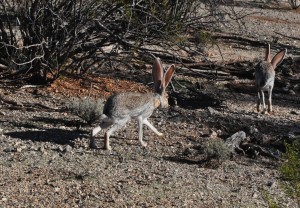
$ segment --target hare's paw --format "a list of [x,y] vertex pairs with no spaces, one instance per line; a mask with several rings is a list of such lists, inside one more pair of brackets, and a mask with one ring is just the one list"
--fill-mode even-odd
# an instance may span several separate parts
[[264,114],[268,114],[267,113],[266,109],[262,109],[264,110],[260,113]]
[[259,114],[260,111],[260,106],[256,106],[258,107],[256,109]]
[[110,145],[106,145],[105,144],[104,149],[107,150],[111,151],[112,149]]
[[271,114],[273,113],[273,108],[271,107],[268,108],[268,113]]
[[157,134],[159,137],[163,137],[164,135],[164,134],[160,132]]
[[97,145],[96,144],[95,138],[91,136],[90,139],[89,143],[89,147],[92,149],[98,149]]
[[141,145],[144,147],[148,146],[147,145],[147,143],[143,141],[141,141]]
[[99,149],[96,144],[95,141],[91,141],[93,142],[90,142],[89,147],[92,149]]

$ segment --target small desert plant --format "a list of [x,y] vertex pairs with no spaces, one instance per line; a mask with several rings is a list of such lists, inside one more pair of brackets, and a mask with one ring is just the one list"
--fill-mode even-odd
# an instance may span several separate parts
[[219,160],[220,161],[224,161],[229,158],[230,152],[230,150],[228,146],[221,140],[217,140],[213,139],[214,140],[210,140],[204,144],[203,149],[203,154],[205,155],[206,159],[209,159],[214,158]]
[[267,202],[269,208],[277,208],[281,207],[279,203],[278,204],[270,194],[268,191],[264,190],[262,190],[262,195],[263,199]]
[[81,98],[83,99],[77,98],[71,98],[71,99],[67,104],[67,109],[70,110],[71,113],[79,117],[85,121],[88,125],[90,125],[99,119],[103,112],[104,100],[102,99],[95,100],[91,98]]
[[195,36],[195,40],[198,44],[202,44],[206,46],[208,45],[212,45],[216,44],[216,39],[208,32],[201,30],[199,30],[199,31],[195,33],[194,38]]
[[296,200],[299,206],[300,206],[300,142],[299,140],[295,140],[292,144],[288,144],[288,143],[285,144],[286,148],[286,152],[283,156],[285,160],[281,166],[280,169],[280,174],[283,179],[288,183],[283,185],[283,186],[285,190],[288,195]]

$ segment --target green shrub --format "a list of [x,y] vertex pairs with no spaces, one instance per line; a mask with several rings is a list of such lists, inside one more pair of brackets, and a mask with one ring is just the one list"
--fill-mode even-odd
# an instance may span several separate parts
[[274,199],[270,194],[271,193],[267,193],[269,192],[265,190],[262,190],[262,195],[263,199],[267,202],[269,208],[277,208],[281,207]]
[[200,44],[202,44],[206,46],[208,45],[212,45],[216,44],[216,40],[211,34],[211,33],[201,30],[200,30],[196,33],[195,34],[195,41]]
[[68,111],[69,109],[71,113],[79,117],[85,121],[86,123],[90,125],[98,120],[102,114],[104,105],[104,100],[102,99],[95,100],[91,98],[81,98],[83,99],[76,98],[72,98],[67,104]]
[[212,139],[205,143],[204,147],[203,148],[203,152],[206,158],[208,159],[215,158],[219,160],[220,161],[224,161],[229,158],[230,153],[230,149],[228,147],[224,142],[220,140],[216,140]]
[[284,180],[288,183],[284,185],[283,186],[287,194],[292,198],[296,199],[296,200],[299,206],[300,204],[300,142],[299,140],[295,140],[292,144],[288,144],[288,143],[285,144],[286,148],[286,153],[284,153],[283,158],[284,156],[284,161],[280,168],[280,174],[283,180]]

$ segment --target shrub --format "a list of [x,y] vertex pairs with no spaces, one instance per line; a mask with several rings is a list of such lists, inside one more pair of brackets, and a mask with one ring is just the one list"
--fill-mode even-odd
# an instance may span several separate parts
[[229,158],[230,153],[230,149],[228,147],[223,141],[219,140],[214,140],[214,139],[212,140],[208,140],[210,141],[206,142],[203,148],[203,152],[206,158],[208,159],[215,158],[219,160],[220,161],[224,161]]
[[284,153],[284,161],[280,168],[280,174],[283,180],[284,180],[288,183],[284,185],[283,186],[286,192],[289,196],[297,200],[298,205],[300,205],[300,142],[299,140],[295,140],[292,144],[288,144],[288,143],[285,144],[286,148],[286,153]]
[[[189,52],[189,48],[193,48],[192,53],[201,49],[201,47],[187,41],[188,33],[205,28],[209,29],[220,24],[224,23],[224,18],[230,11],[221,6],[223,1],[216,0],[204,1],[191,0],[173,1],[139,1],[115,0],[111,1],[103,0],[75,0],[71,1],[65,0],[57,0],[53,1],[39,0],[26,1],[22,0],[12,0],[8,1],[0,1],[0,69],[4,69],[7,77],[19,75],[24,80],[24,73],[32,81],[46,83],[54,81],[64,71],[71,72],[76,71],[83,73],[92,70],[94,66],[110,63],[112,69],[113,62],[122,63],[130,69],[129,59],[144,61],[148,57],[166,54],[174,56],[177,52],[170,52],[170,46],[176,46]],[[150,50],[148,46],[153,46]],[[156,47],[160,49],[154,51]]]
[[269,192],[265,190],[262,190],[262,195],[263,199],[267,202],[269,208],[278,208],[280,207],[279,203],[277,203],[274,199],[270,194],[271,193],[267,193]]
[[211,33],[203,31],[204,30],[200,30],[193,36],[195,36],[195,40],[197,44],[198,43],[205,45],[203,46],[210,45],[214,45],[216,43],[216,39],[211,35]]
[[102,114],[104,105],[103,99],[93,100],[95,99],[89,98],[81,98],[83,99],[76,98],[72,98],[67,104],[68,111],[69,109],[71,113],[79,117],[85,121],[88,125],[91,125],[99,119]]

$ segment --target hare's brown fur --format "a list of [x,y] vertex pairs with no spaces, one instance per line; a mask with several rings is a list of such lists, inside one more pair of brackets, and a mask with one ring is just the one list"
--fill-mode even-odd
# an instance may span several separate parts
[[272,60],[270,58],[270,46],[269,44],[266,50],[266,56],[264,61],[261,61],[256,65],[255,70],[255,83],[257,90],[258,95],[257,104],[257,110],[259,113],[260,109],[260,104],[264,105],[263,106],[263,113],[267,112],[266,111],[265,100],[264,95],[264,91],[268,91],[268,112],[271,113],[273,109],[272,108],[272,91],[274,86],[275,76],[275,69],[280,63],[283,59],[286,53],[286,49],[279,52],[274,56]]
[[142,127],[144,123],[146,125],[159,136],[164,135],[158,131],[147,119],[151,116],[154,110],[159,107],[164,108],[168,107],[168,101],[167,94],[165,90],[169,83],[172,77],[175,70],[175,66],[173,65],[168,69],[166,73],[163,72],[163,69],[159,59],[158,58],[154,60],[153,69],[152,73],[154,82],[154,93],[147,93],[143,94],[141,93],[129,92],[113,95],[109,97],[104,107],[102,118],[100,125],[92,130],[91,135],[90,146],[94,148],[97,147],[95,143],[94,136],[102,129],[110,128],[105,134],[105,149],[111,149],[109,142],[109,137],[117,130],[124,126],[129,120],[133,118],[138,121],[139,136],[139,140],[143,147],[147,145],[143,140],[143,132]]

